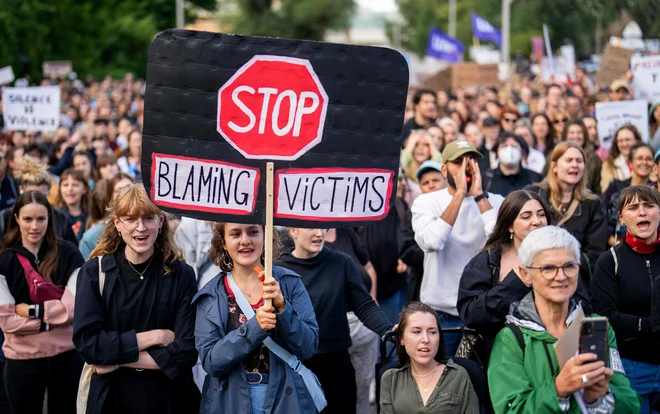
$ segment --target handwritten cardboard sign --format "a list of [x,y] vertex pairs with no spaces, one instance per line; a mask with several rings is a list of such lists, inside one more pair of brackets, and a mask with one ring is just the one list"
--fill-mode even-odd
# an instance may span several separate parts
[[7,66],[3,68],[0,68],[0,85],[8,84],[14,81],[15,78],[13,70],[11,66]]
[[42,71],[45,78],[51,79],[55,79],[64,78],[69,75],[72,71],[72,61],[46,61],[42,63]]
[[605,148],[610,148],[616,131],[620,126],[627,124],[632,124],[638,129],[644,142],[649,142],[647,101],[642,100],[635,100],[631,101],[609,102],[600,102],[596,103],[596,117],[598,125],[598,133],[601,141],[601,145]]
[[631,69],[633,72],[633,82],[635,98],[647,100],[648,102],[653,103],[660,101],[660,54],[653,56],[636,56],[631,59]]
[[57,129],[59,125],[60,109],[60,90],[59,86],[46,86],[44,87],[5,87],[2,92],[3,114],[5,126],[8,130],[24,130],[53,131]]
[[601,59],[600,68],[596,75],[595,81],[603,87],[608,87],[613,81],[623,77],[629,69],[629,64],[633,53],[634,52],[628,49],[616,47],[608,44],[606,47]]
[[274,224],[283,226],[320,227],[353,226],[384,218],[391,210],[395,196],[403,120],[409,77],[407,64],[399,53],[391,49],[304,41],[219,34],[173,29],[159,34],[151,45],[148,58],[142,160],[144,184],[156,204],[167,211],[206,220],[264,224],[266,161],[274,161]]

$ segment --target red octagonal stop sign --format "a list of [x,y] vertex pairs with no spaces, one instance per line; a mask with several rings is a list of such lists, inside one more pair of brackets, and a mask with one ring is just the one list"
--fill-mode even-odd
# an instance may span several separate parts
[[288,57],[265,55],[256,55],[236,72],[218,91],[218,119],[217,130],[232,146],[247,158],[260,159],[295,160],[321,141],[322,137],[328,102],[327,94],[308,60]]

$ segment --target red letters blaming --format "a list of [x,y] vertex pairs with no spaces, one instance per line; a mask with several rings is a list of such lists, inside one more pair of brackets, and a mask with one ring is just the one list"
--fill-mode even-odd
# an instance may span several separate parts
[[295,160],[311,148],[321,142],[328,104],[327,94],[308,60],[288,57],[265,55],[256,55],[236,72],[218,91],[218,105],[217,130],[234,148],[248,159]]

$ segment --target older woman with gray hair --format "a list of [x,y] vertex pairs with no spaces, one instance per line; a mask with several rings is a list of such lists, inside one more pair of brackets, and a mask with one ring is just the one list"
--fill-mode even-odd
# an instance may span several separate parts
[[565,332],[575,317],[579,305],[570,299],[576,291],[580,270],[580,244],[567,230],[553,226],[547,226],[531,232],[523,241],[518,250],[519,265],[516,270],[525,284],[533,288],[520,302],[513,303],[507,319],[507,326],[497,335],[491,355],[488,372],[488,380],[493,407],[497,413],[521,412],[567,413],[580,413],[581,409],[573,395],[581,395],[589,413],[639,413],[639,400],[625,375],[617,349],[614,331],[609,327],[609,361],[599,361],[594,353],[578,354],[561,367],[552,346]]

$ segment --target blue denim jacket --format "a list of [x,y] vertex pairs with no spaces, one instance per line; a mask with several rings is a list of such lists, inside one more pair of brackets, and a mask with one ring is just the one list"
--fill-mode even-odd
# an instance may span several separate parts
[[[208,373],[203,386],[200,414],[251,413],[250,400],[247,380],[242,364],[243,359],[267,337],[268,333],[262,330],[255,317],[242,324],[239,328],[233,329],[227,325],[228,315],[228,303],[223,280],[225,273],[221,273],[203,287],[193,299],[197,306],[195,341],[203,368]],[[299,275],[285,268],[273,266],[273,276],[278,282],[286,303],[284,311],[278,314],[276,328],[270,335],[278,343],[301,360],[309,358],[315,354],[318,346],[318,326],[311,301]],[[279,414],[316,413],[316,409],[302,378],[271,352],[270,356],[270,374],[265,408],[267,413]]]

